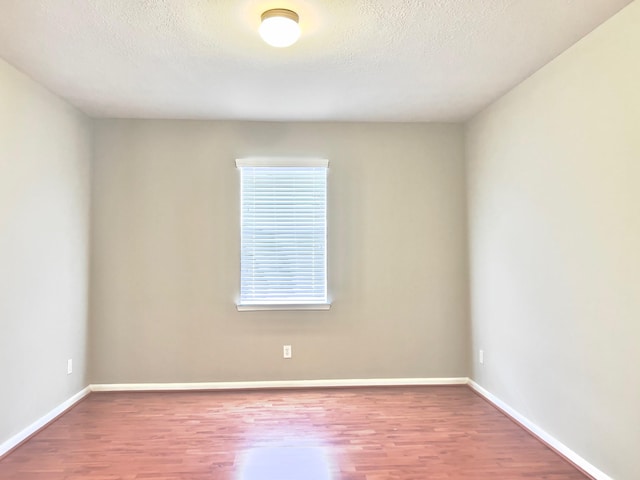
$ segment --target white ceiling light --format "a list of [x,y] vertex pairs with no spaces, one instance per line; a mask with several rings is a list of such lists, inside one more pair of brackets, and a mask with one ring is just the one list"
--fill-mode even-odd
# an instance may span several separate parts
[[259,32],[264,41],[270,45],[276,47],[288,47],[297,41],[300,36],[300,29],[298,24],[299,18],[296,12],[286,9],[271,9],[264,12],[261,17],[262,22],[260,27]]

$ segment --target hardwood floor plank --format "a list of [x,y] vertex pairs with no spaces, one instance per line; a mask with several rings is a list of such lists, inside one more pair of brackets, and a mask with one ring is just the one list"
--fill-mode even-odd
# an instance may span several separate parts
[[5,480],[213,480],[373,480],[530,479],[568,480],[589,478],[464,386],[425,386],[295,390],[211,392],[142,392],[94,393],[0,461],[0,479]]

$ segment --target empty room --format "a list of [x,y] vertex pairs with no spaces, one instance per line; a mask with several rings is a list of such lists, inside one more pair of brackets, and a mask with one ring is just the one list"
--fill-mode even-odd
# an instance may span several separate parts
[[0,480],[259,480],[640,479],[640,44],[640,0],[2,0],[0,12]]

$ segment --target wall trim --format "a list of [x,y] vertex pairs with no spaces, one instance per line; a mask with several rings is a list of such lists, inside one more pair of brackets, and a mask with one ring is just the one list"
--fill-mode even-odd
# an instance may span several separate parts
[[590,463],[567,446],[517,411],[499,398],[488,391],[471,379],[469,379],[468,384],[473,390],[529,432],[587,474],[598,480],[613,480],[612,478]]
[[2,443],[0,445],[0,458],[14,449],[33,435],[70,409],[91,392],[89,385],[79,392],[57,406],[28,426]]
[[209,382],[187,383],[133,383],[111,384],[91,384],[90,389],[94,392],[140,391],[169,391],[202,390],[236,390],[259,389],[304,388],[333,387],[405,386],[438,385],[465,385],[469,382],[467,377],[452,377],[448,378],[395,378],[373,379],[341,379],[307,380],[254,381],[234,382]]

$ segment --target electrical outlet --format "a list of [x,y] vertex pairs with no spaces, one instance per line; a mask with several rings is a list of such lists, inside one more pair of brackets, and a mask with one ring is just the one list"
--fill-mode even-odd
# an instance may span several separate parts
[[484,350],[480,349],[479,352],[479,357],[478,355],[479,362],[480,364],[484,364]]
[[68,359],[67,364],[67,373],[68,375],[72,374],[73,368],[73,366],[72,359]]
[[288,359],[290,359],[292,356],[292,349],[291,345],[284,345],[283,348],[283,358]]

